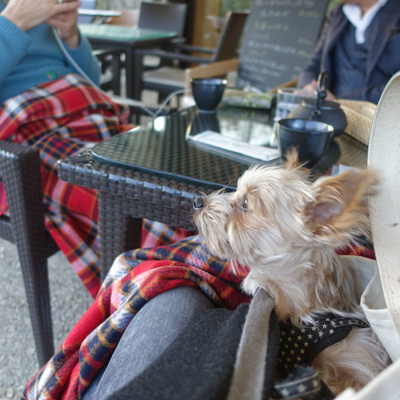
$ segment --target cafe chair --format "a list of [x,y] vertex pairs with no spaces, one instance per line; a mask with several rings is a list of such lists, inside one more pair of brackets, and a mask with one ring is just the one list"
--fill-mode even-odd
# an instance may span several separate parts
[[181,42],[183,38],[186,24],[187,8],[187,4],[179,3],[163,3],[142,1],[140,5],[138,24],[139,29],[151,29],[174,32],[176,33],[178,42]]
[[[184,43],[185,39],[184,35],[186,26],[187,8],[187,4],[171,3],[162,3],[141,1],[138,22],[138,29],[152,29],[175,32],[177,36],[171,42],[161,48],[161,49],[171,51],[175,45]],[[154,69],[161,66],[163,60],[158,57],[149,55],[143,58],[143,66],[145,70]]]
[[[59,248],[45,227],[41,175],[41,163],[38,149],[4,140],[0,140],[0,179],[4,186],[8,203],[8,209],[6,214],[0,216],[0,238],[15,244],[21,268],[37,356],[39,367],[43,366],[54,354],[53,329],[52,324],[50,294],[48,272],[48,257],[58,252]],[[133,113],[143,113],[140,102],[137,106],[129,104]],[[21,331],[15,334],[25,335],[25,332]],[[8,306],[12,310],[13,304]],[[164,113],[170,112],[167,108]]]
[[172,32],[176,32],[178,42],[182,42],[186,23],[187,5],[179,3],[165,3],[142,1],[139,9],[132,9],[122,10],[120,15],[109,19],[106,24],[136,27],[140,29],[158,30]]
[[[176,37],[168,44],[166,48],[179,44],[184,43],[184,33],[186,24],[187,4],[171,3],[163,3],[142,1],[139,10],[123,10],[120,16],[111,18],[106,24],[136,27],[140,29],[157,30],[172,32],[176,32]],[[147,70],[159,66],[160,62],[160,58],[148,56],[144,60],[144,65]],[[120,67],[125,67],[123,61]]]
[[[168,50],[173,45],[184,43],[184,32],[186,20],[187,4],[164,3],[148,2],[145,1],[141,3],[139,10],[123,10],[119,16],[110,18],[106,23],[112,25],[116,25],[136,27],[140,29],[158,30],[175,32],[177,36],[172,42],[168,44]],[[101,78],[101,88],[104,90],[111,90],[115,95],[120,95],[121,70],[126,68],[124,60],[124,52],[117,49],[98,49],[93,52],[99,60],[102,74]],[[148,56],[143,59],[143,64],[145,69],[154,69],[160,65],[160,60],[158,57]]]
[[[59,250],[56,244],[45,228],[41,180],[39,150],[8,141],[0,141],[0,160],[1,178],[4,185],[8,202],[8,212],[0,217],[0,237],[15,244],[20,262],[38,361],[40,366],[44,365],[54,353],[53,335],[47,258]],[[27,334],[21,331],[16,333],[16,341],[19,335]],[[14,306],[10,303],[10,309]]]
[[[189,64],[210,64],[222,60],[231,59],[237,57],[239,47],[243,29],[249,12],[236,12],[228,11],[225,20],[225,25],[218,45],[216,49],[212,49],[187,45],[176,46],[173,52],[169,52],[161,50],[137,50],[135,62],[135,70],[140,72],[137,73],[138,86],[142,89],[152,90],[158,92],[160,101],[173,92],[184,89],[185,81],[185,69],[176,65],[182,62]],[[159,57],[164,61],[169,60],[173,65],[169,66],[163,66],[153,70],[145,71],[142,63],[143,57],[150,55]],[[204,56],[193,56],[192,53],[200,53]]]

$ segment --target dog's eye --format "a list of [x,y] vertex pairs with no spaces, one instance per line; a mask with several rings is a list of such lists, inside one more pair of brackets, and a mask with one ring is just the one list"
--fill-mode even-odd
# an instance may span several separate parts
[[244,197],[243,198],[241,204],[241,208],[242,210],[247,211],[248,209],[248,200],[246,196]]

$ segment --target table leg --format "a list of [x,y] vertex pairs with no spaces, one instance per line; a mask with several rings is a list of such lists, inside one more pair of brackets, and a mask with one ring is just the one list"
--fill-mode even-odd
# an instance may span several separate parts
[[143,222],[141,218],[133,218],[124,213],[124,206],[120,196],[116,196],[103,193],[99,193],[99,229],[100,233],[101,265],[101,280],[103,281],[116,257],[122,253],[133,249],[140,248],[141,242],[141,235]]
[[134,97],[135,93],[134,86],[135,79],[134,60],[134,49],[130,48],[125,52],[126,59],[125,61],[126,67],[125,71],[126,83],[126,94],[127,98],[136,99],[136,97]]
[[142,84],[143,66],[143,56],[140,51],[135,50],[134,49],[132,53],[133,61],[133,77],[132,82],[133,98],[139,100],[141,99]]

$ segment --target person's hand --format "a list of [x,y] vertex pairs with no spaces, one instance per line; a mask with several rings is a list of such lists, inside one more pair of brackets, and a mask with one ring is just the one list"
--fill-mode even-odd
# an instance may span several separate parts
[[[58,13],[46,21],[49,25],[57,29],[58,33],[61,38],[66,44],[70,49],[76,48],[79,44],[79,32],[77,26],[78,13],[77,9],[72,9],[74,10]],[[75,0],[74,3],[78,3]]]
[[[2,12],[1,15],[8,19],[24,31],[28,30],[44,22],[48,21],[52,22],[52,18],[58,14],[69,13],[76,15],[78,7],[82,4],[78,1],[71,1],[63,3],[60,3],[56,0],[10,0],[9,2]],[[62,31],[70,29],[71,28],[61,27]]]
[[318,85],[314,85],[314,83],[316,84],[316,81],[312,81],[312,82],[304,86],[303,87],[304,90],[315,91],[317,91],[317,86]]
[[[312,82],[304,86],[303,89],[308,90],[314,91],[318,91],[318,82],[315,80],[312,81]],[[332,101],[337,100],[337,98],[331,91],[327,90],[326,91],[326,95],[327,93],[325,100],[329,100]]]

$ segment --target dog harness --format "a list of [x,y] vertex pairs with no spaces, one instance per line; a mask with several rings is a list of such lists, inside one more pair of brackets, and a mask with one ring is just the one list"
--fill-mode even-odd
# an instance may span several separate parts
[[310,365],[314,359],[321,351],[345,338],[350,332],[354,326],[362,328],[366,328],[370,326],[364,321],[356,318],[349,318],[343,317],[333,314],[323,314],[316,320],[315,324],[305,324],[299,327],[280,322],[280,333],[278,362],[277,369],[284,378],[297,367],[301,365]]

